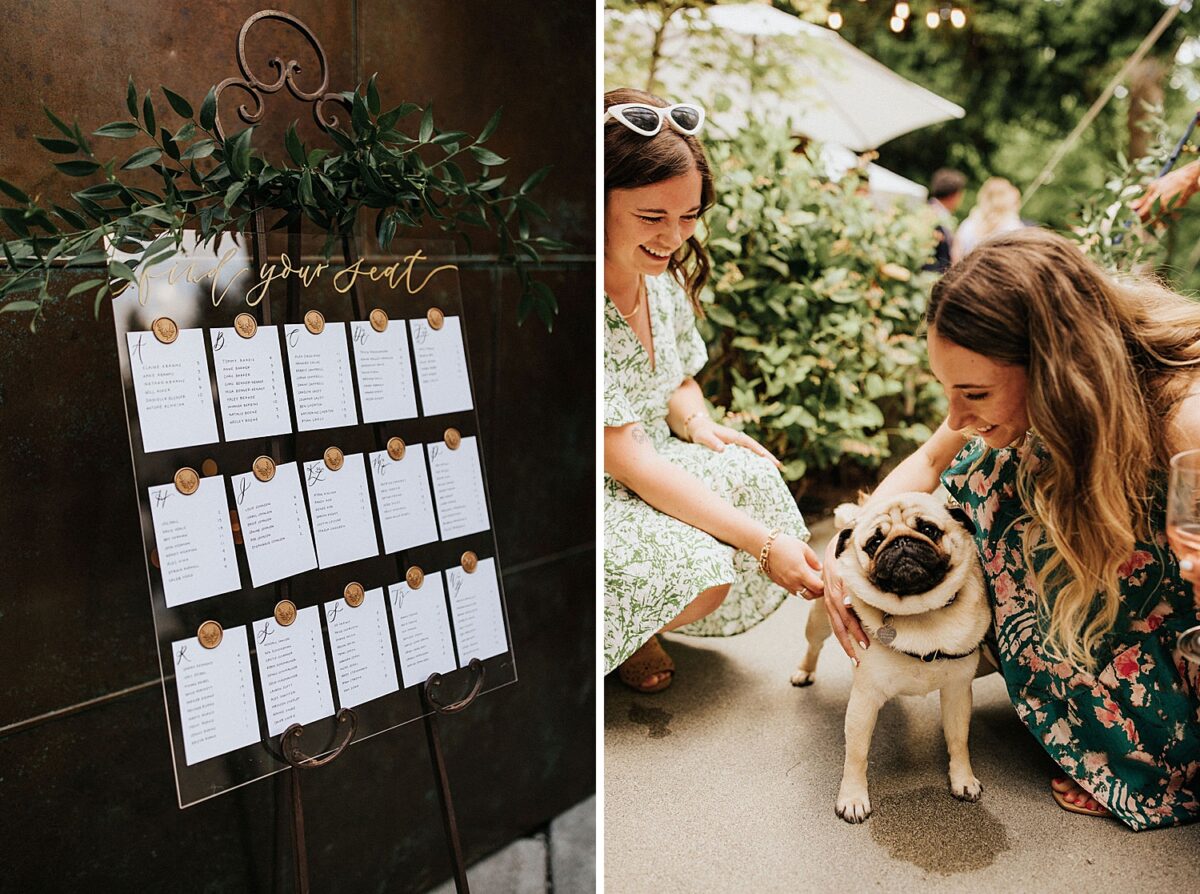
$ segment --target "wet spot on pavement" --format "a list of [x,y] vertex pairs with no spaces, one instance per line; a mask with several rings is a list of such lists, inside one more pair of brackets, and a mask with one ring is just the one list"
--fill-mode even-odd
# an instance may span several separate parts
[[880,798],[872,797],[873,815],[866,821],[873,839],[888,851],[891,857],[914,865],[923,870],[945,876],[978,870],[992,864],[999,854],[1009,849],[1006,827],[984,807],[987,797],[986,789],[982,801],[975,803],[961,802],[951,796],[947,786],[925,786],[915,789],[886,793]]
[[628,717],[631,722],[648,726],[648,738],[663,738],[671,734],[668,724],[673,717],[672,713],[656,707],[648,707],[635,703],[629,707]]

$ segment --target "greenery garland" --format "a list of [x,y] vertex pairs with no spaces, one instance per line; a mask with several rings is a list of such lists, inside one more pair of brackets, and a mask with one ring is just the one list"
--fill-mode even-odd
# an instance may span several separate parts
[[[217,88],[210,88],[196,115],[191,102],[165,86],[160,88],[171,109],[185,121],[174,133],[160,126],[150,90],[141,99],[131,77],[125,98],[131,120],[109,122],[91,135],[118,141],[149,137],[150,144],[135,150],[122,164],[98,161],[78,123],[68,124],[44,107],[59,136],[34,138],[46,151],[74,158],[53,164],[64,175],[83,178],[102,173],[105,180],[70,194],[78,210],[51,203],[48,208],[13,184],[0,179],[0,190],[18,207],[0,207],[0,218],[18,237],[1,245],[10,274],[0,279],[0,302],[19,294],[36,294],[1,304],[0,312],[32,312],[33,331],[54,299],[50,291],[52,272],[105,265],[103,275],[74,284],[67,297],[93,292],[97,316],[102,302],[136,281],[136,270],[162,261],[178,250],[185,229],[196,229],[203,245],[224,234],[246,232],[258,210],[280,213],[272,228],[284,227],[304,217],[328,234],[324,250],[328,257],[341,234],[350,233],[361,210],[375,211],[375,237],[385,252],[400,227],[417,227],[432,219],[444,231],[469,237],[462,226],[492,231],[498,236],[500,261],[515,268],[522,285],[518,322],[534,313],[551,329],[558,305],[548,285],[530,278],[529,267],[541,264],[539,250],[563,250],[569,244],[543,236],[531,236],[531,222],[550,218],[529,196],[550,170],[542,167],[512,192],[502,191],[507,178],[491,172],[508,161],[483,145],[496,129],[502,113],[498,110],[476,138],[461,130],[442,131],[435,126],[432,107],[405,103],[382,113],[374,74],[364,89],[340,93],[350,110],[350,132],[322,125],[338,151],[306,147],[291,124],[285,135],[285,148],[292,165],[274,166],[252,150],[253,125],[224,139],[217,131]],[[149,168],[162,177],[162,191],[127,184],[120,174]],[[397,129],[398,122],[418,111],[422,113],[416,138]],[[470,181],[458,163],[469,158],[481,171]],[[105,245],[114,245],[133,256],[126,261],[111,259]]]

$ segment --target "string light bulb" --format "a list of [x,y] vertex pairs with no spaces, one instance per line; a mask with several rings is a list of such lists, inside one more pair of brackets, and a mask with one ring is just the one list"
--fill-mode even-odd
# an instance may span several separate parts
[[900,33],[905,28],[905,20],[897,16],[892,16],[889,23],[890,28],[895,33]]
[[845,22],[841,13],[837,11],[830,11],[827,21],[828,27],[834,30],[839,30]]
[[894,16],[903,20],[907,20],[911,13],[910,4],[901,0],[901,2],[896,2],[894,10]]
[[966,13],[960,8],[953,8],[950,13],[950,21],[953,27],[961,29],[966,25]]
[[935,10],[931,10],[926,14],[925,21],[927,26],[931,29],[935,29],[939,27],[941,21],[941,17],[939,12]]

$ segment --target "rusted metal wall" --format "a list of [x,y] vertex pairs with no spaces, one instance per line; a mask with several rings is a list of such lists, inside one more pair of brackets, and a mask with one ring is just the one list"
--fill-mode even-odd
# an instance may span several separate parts
[[[477,133],[499,105],[505,120],[490,144],[521,178],[546,163],[556,166],[538,196],[555,222],[549,232],[576,247],[550,260],[543,275],[560,298],[561,312],[552,335],[535,321],[516,327],[517,283],[479,244],[463,265],[463,297],[519,680],[442,724],[465,845],[473,859],[536,827],[594,790],[594,215],[594,6],[590,3],[383,0],[278,2],[312,28],[327,51],[333,89],[347,89],[377,70],[384,103],[433,101],[439,121]],[[85,302],[61,303],[35,336],[15,314],[0,315],[0,617],[0,854],[5,890],[289,890],[291,843],[276,840],[277,818],[288,812],[281,781],[260,782],[183,812],[176,807],[111,320],[106,310],[97,322]],[[235,73],[236,33],[256,3],[34,0],[5,6],[0,47],[0,176],[49,197],[80,184],[57,176],[31,137],[51,133],[39,102],[91,129],[124,116],[124,84],[130,73],[142,90],[164,84],[198,103],[211,84]],[[304,777],[313,891],[421,890],[450,873],[421,724],[413,724],[355,746],[339,762]],[[276,130],[308,110],[271,107],[264,131]],[[305,46],[279,29],[276,53],[304,59]]]

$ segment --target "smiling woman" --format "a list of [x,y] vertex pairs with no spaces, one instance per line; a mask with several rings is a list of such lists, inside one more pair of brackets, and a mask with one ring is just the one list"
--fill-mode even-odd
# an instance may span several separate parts
[[666,630],[709,636],[741,633],[775,610],[789,591],[812,598],[820,594],[819,562],[805,540],[809,534],[772,456],[747,435],[713,421],[694,377],[708,357],[693,320],[702,313],[698,296],[710,270],[706,251],[694,233],[699,219],[715,198],[706,156],[693,134],[703,123],[703,111],[688,104],[670,106],[656,97],[631,89],[606,94],[605,145],[604,335],[605,339],[604,454],[605,488],[605,672],[620,666],[620,680],[640,692],[659,692],[670,684],[675,667],[655,635]]

